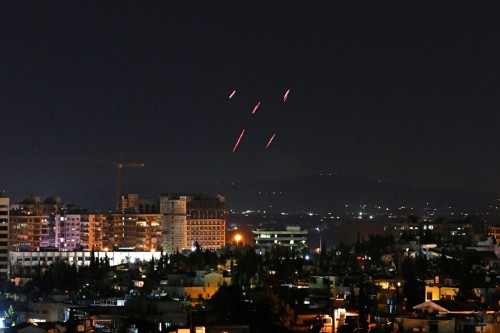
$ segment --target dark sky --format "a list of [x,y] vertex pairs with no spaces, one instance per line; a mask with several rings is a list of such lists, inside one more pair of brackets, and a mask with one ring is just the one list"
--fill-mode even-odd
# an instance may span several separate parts
[[[0,10],[0,123],[1,135],[0,186],[17,201],[32,193],[44,196],[80,191],[113,203],[114,166],[97,160],[116,160],[122,152],[126,161],[147,163],[143,170],[125,170],[124,188],[135,191],[126,184],[140,184],[152,194],[170,191],[162,186],[169,181],[186,182],[271,179],[322,172],[333,172],[422,187],[483,190],[500,190],[500,116],[500,1],[373,1],[286,1],[3,1]],[[236,153],[230,152],[243,127],[247,130]],[[265,146],[272,133],[277,133],[273,144],[266,151]],[[250,111],[259,100],[262,104],[254,116]],[[286,89],[292,89],[286,103],[281,100]],[[238,91],[232,99],[227,98],[234,89]]]

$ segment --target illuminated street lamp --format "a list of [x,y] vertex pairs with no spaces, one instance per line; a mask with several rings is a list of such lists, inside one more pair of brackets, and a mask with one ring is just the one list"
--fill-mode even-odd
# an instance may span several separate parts
[[239,244],[242,239],[242,238],[241,234],[236,234],[234,237],[234,239],[236,243],[237,246],[239,246]]

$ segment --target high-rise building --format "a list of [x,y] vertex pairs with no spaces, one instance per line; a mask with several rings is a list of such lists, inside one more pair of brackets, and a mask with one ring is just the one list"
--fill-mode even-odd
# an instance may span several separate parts
[[56,196],[49,197],[42,202],[39,197],[33,195],[17,204],[10,204],[9,232],[9,248],[13,250],[30,250],[35,251],[43,248],[56,246],[55,223],[55,214],[66,207],[61,204],[60,198]]
[[109,249],[116,248],[124,248],[133,249],[136,251],[158,251],[162,240],[162,214],[111,214],[111,218],[108,218],[108,224],[106,242],[102,243],[104,247]]
[[160,213],[163,214],[163,237],[162,246],[164,251],[168,254],[192,248],[197,242],[202,248],[211,249],[217,249],[225,246],[226,211],[225,204],[225,197],[221,196],[211,197],[203,195],[162,195],[160,198]]
[[204,248],[213,250],[221,248],[225,246],[225,238],[226,220],[227,212],[225,208],[225,197],[221,196],[214,197],[200,196],[191,196],[187,204],[187,242],[189,247],[193,247],[196,242]]
[[106,215],[102,214],[89,214],[86,219],[82,220],[82,224],[81,228],[82,232],[81,239],[81,244],[83,248],[89,251],[93,249],[97,251],[103,249],[103,243],[102,239],[103,235],[103,228],[106,223]]
[[41,232],[48,232],[48,215],[32,215],[25,211],[23,212],[19,212],[11,213],[9,217],[9,247],[11,250],[22,251],[24,250],[29,251],[36,251],[41,249],[42,241],[46,236]]
[[171,254],[177,251],[181,251],[187,248],[187,240],[186,236],[187,224],[187,196],[162,195],[160,198],[160,213],[163,214],[163,227],[162,248],[167,254]]
[[0,277],[4,278],[8,276],[8,254],[9,220],[10,200],[0,192]]
[[61,251],[65,251],[84,250],[82,251],[100,250],[103,246],[102,237],[103,233],[102,229],[107,221],[107,216],[103,214],[85,213],[70,213],[62,211],[61,213],[55,215],[55,247]]
[[81,233],[82,221],[88,220],[87,216],[82,214],[75,214],[62,212],[62,213],[56,215],[56,247],[61,251],[72,251],[82,248],[81,243]]

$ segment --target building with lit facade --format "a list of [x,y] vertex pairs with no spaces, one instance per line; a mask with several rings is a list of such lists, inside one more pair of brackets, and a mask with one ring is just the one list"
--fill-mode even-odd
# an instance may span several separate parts
[[225,197],[221,196],[212,197],[203,195],[162,195],[160,198],[160,212],[163,216],[163,237],[162,246],[164,251],[168,254],[192,248],[197,242],[202,248],[209,249],[218,249],[225,246],[225,233],[227,212],[225,206]]
[[49,197],[42,202],[38,196],[31,196],[17,204],[10,204],[9,233],[9,249],[14,250],[38,250],[41,248],[56,246],[55,223],[55,214],[66,207],[61,204],[60,198],[55,196]]
[[92,250],[101,250],[103,247],[103,228],[107,220],[107,216],[103,214],[89,214],[86,219],[81,220],[81,230],[82,234],[80,238],[83,249]]
[[29,272],[31,268],[35,268],[41,265],[50,265],[60,261],[64,262],[80,267],[90,264],[92,254],[98,260],[108,259],[111,266],[127,263],[132,263],[137,260],[144,261],[149,261],[153,258],[158,260],[161,256],[161,252],[128,251],[96,251],[93,253],[90,251],[9,251],[8,260],[10,268],[11,276],[16,276]]
[[[38,196],[32,196],[18,204],[10,204],[10,217],[7,223],[8,246],[11,251],[38,251],[42,250],[81,251],[123,249],[142,251],[155,251],[162,248],[167,254],[190,249],[197,243],[205,249],[217,249],[225,246],[226,211],[225,206],[225,199],[222,195],[213,197],[202,195],[163,195],[158,199],[139,199],[137,195],[128,195],[123,197],[127,212],[110,214],[90,213],[77,207],[63,205],[58,197],[51,197],[42,202]],[[142,211],[158,211],[155,213],[139,213]]]
[[10,213],[9,222],[9,249],[13,250],[22,251],[22,250],[33,251],[39,250],[44,244],[41,240],[47,238],[49,228],[48,215],[19,215]]
[[[49,232],[51,235],[49,238],[50,242],[49,246],[41,246],[43,247],[55,248],[61,251],[67,251],[82,250],[89,251],[93,249],[98,250],[102,248],[102,228],[107,216],[103,214],[72,213],[61,211],[60,213],[49,217]],[[54,219],[53,228],[51,219]]]
[[463,220],[449,221],[445,219],[438,219],[433,221],[414,218],[411,218],[400,221],[396,221],[387,226],[383,227],[385,231],[393,235],[395,239],[399,239],[403,238],[415,240],[420,243],[426,243],[426,239],[431,239],[434,237],[439,237],[444,242],[461,239],[467,240],[470,242],[475,243],[485,236],[487,231],[485,225],[476,225],[470,220]]
[[3,196],[0,192],[0,278],[4,278],[8,276],[8,262],[9,264],[8,255],[8,249],[9,227],[9,219],[10,201],[9,197]]
[[107,234],[103,241],[103,248],[107,249],[118,248],[129,248],[138,251],[156,251],[160,248],[162,239],[162,214],[111,214],[108,218],[108,224],[106,230]]
[[162,215],[163,234],[162,241],[162,247],[165,252],[169,254],[186,249],[187,245],[186,231],[187,229],[187,196],[162,195],[160,198],[160,212]]
[[500,245],[500,226],[489,226],[488,229],[488,237],[489,237],[495,240],[494,241],[496,245]]
[[264,255],[272,246],[282,246],[297,250],[297,256],[300,252],[300,249],[305,247],[308,233],[308,230],[303,230],[298,226],[287,226],[285,230],[261,229],[257,229],[252,231],[254,235],[254,247],[257,254]]
[[62,251],[71,251],[81,248],[81,221],[86,219],[82,214],[65,214],[57,214],[55,218],[56,220],[56,233],[55,231],[56,238],[55,243],[57,248]]

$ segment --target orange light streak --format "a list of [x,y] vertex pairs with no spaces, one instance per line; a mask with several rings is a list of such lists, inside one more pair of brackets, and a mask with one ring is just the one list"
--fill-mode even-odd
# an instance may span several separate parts
[[255,114],[261,103],[260,100],[255,106],[252,112],[252,114]]
[[234,153],[239,145],[242,138],[245,132],[245,129],[243,129],[238,139],[233,148],[232,152]]
[[266,146],[266,149],[268,149],[274,139],[276,134],[274,133],[271,137]]

